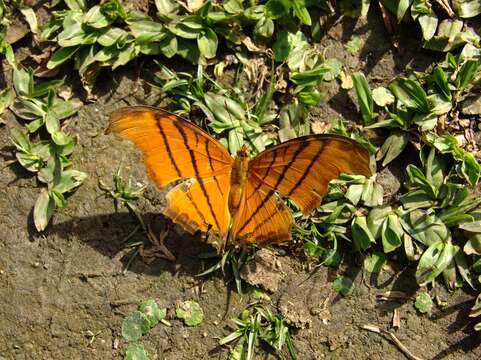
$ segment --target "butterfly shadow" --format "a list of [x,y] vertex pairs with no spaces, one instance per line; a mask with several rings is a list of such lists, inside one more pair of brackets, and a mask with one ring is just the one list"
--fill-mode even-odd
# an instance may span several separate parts
[[[67,221],[49,225],[45,231],[40,234],[35,229],[32,211],[28,220],[28,229],[31,240],[41,237],[57,236],[66,239],[78,239],[103,255],[113,259],[119,259],[123,269],[137,273],[158,276],[163,272],[168,271],[174,275],[183,274],[194,276],[202,272],[218,260],[212,247],[201,241],[200,235],[179,234],[167,219],[157,213],[146,213],[141,216],[146,225],[150,225],[152,233],[159,237],[166,229],[168,232],[164,244],[175,257],[175,261],[170,261],[158,256],[144,258],[139,255],[140,244],[144,245],[145,249],[151,249],[152,247],[147,235],[141,228],[137,219],[131,214],[127,212],[120,212],[80,217]],[[212,261],[203,259],[212,257]]]

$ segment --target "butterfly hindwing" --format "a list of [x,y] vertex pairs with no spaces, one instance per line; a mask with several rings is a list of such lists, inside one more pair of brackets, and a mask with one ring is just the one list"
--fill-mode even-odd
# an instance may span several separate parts
[[227,204],[230,185],[230,175],[233,159],[221,144],[198,127],[188,121],[177,116],[158,109],[144,106],[136,106],[119,109],[112,114],[108,131],[117,133],[124,137],[133,141],[142,150],[146,167],[152,180],[161,188],[177,180],[185,179],[189,180],[176,186],[166,195],[167,203],[164,213],[182,225],[191,232],[212,230],[224,236],[228,231],[230,219]]
[[251,176],[247,180],[245,185],[244,196],[239,210],[234,219],[231,231],[231,236],[235,241],[240,242],[255,243],[261,246],[270,243],[279,243],[291,240],[291,234],[290,230],[293,220],[291,213],[283,201],[279,197],[274,190],[259,182],[255,177]]
[[341,173],[361,174],[370,177],[369,156],[366,150],[356,142],[348,138],[334,135],[311,135],[294,139],[265,150],[250,162],[249,167],[250,175],[269,188],[293,200],[305,215],[315,208],[320,205],[322,197],[327,190],[328,182],[335,178]]
[[[181,224],[185,230],[192,234],[199,230],[205,233],[210,232],[214,236],[212,241],[217,241],[226,237],[230,224],[230,215],[228,209],[228,191],[230,187],[230,176],[223,174],[214,177],[198,179],[193,179],[187,183],[182,183],[174,187],[166,196],[167,203],[163,212],[167,216],[177,223]],[[224,246],[219,243],[218,247]]]

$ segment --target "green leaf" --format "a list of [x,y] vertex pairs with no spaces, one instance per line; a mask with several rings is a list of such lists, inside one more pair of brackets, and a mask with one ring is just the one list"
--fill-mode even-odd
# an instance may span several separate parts
[[349,41],[345,44],[346,49],[349,53],[353,55],[357,55],[360,51],[364,44],[364,42],[361,36],[357,35],[353,35]]
[[423,286],[432,281],[446,269],[451,263],[454,260],[455,250],[454,246],[449,242],[441,240],[430,245],[426,251],[424,252],[419,261],[416,272],[416,279],[419,285]]
[[14,68],[13,75],[13,84],[17,95],[22,96],[29,97],[32,93],[34,88],[33,73],[32,69]]
[[54,190],[61,194],[69,192],[81,185],[86,178],[87,174],[79,170],[69,169],[70,170],[65,170],[61,172],[60,178],[54,187]]
[[481,233],[481,220],[477,220],[479,221],[475,221],[465,222],[459,225],[459,228],[467,231],[477,233]]
[[35,120],[41,118],[41,125],[43,124],[43,119],[42,119],[45,115],[45,111],[43,109],[45,105],[41,102],[35,99],[18,98],[18,97],[14,99],[14,103],[10,108],[15,114],[17,116],[25,120],[30,120],[28,121]]
[[105,47],[108,47],[121,42],[125,40],[128,36],[128,32],[122,29],[115,27],[109,27],[97,38],[97,42],[101,45]]
[[362,0],[358,1],[346,0],[337,0],[338,5],[340,8],[342,14],[346,16],[354,17],[356,18],[361,17],[365,18],[368,12],[370,5],[370,0]]
[[17,127],[11,129],[11,134],[13,142],[17,149],[18,150],[26,152],[30,152],[32,145],[29,138],[28,134],[24,132],[24,131]]
[[173,33],[178,36],[187,39],[196,39],[202,31],[203,31],[204,27],[200,18],[196,16],[188,16],[181,18],[176,22],[172,24],[167,25],[168,29]]
[[53,116],[59,120],[65,119],[71,116],[76,113],[79,109],[74,108],[71,102],[58,98],[53,98],[53,102],[49,108],[48,109],[47,115]]
[[365,270],[371,273],[380,273],[383,267],[386,263],[387,261],[386,257],[383,253],[378,251],[373,253],[368,256],[366,256],[363,263],[364,264],[363,266]]
[[306,58],[305,54],[310,48],[310,46],[305,35],[300,30],[294,33],[282,31],[277,34],[276,42],[273,45],[274,57],[277,62],[287,61],[288,66],[291,71],[304,71],[306,68]]
[[365,216],[355,216],[352,221],[352,235],[354,242],[355,248],[358,250],[365,250],[370,247],[372,243],[375,243],[375,240],[369,229],[367,225],[366,218]]
[[244,11],[243,5],[241,0],[227,0],[223,2],[223,7],[226,12],[230,14],[238,14]]
[[239,127],[241,122],[245,121],[246,116],[246,112],[239,103],[232,99],[221,95],[210,93],[206,93],[204,96],[205,103],[212,114],[214,116],[212,127],[215,131],[219,133],[226,129]]
[[124,360],[149,360],[147,353],[142,344],[138,343],[129,343],[128,348],[127,346],[126,354],[124,358]]
[[257,21],[264,17],[265,17],[265,6],[263,5],[255,5],[257,6],[252,6],[246,9],[244,13],[243,12],[243,16],[250,20]]
[[429,111],[427,97],[426,93],[417,81],[414,81],[410,79],[400,77],[392,81],[389,88],[399,101],[409,108],[415,109],[422,113],[428,113]]
[[369,213],[367,217],[367,224],[371,234],[372,234],[375,239],[379,238],[381,234],[381,229],[386,217],[392,212],[391,206],[385,205],[384,206],[376,207],[372,209]]
[[184,320],[184,323],[188,326],[197,326],[201,324],[203,320],[204,316],[203,311],[199,304],[197,302],[188,300],[183,302],[179,303],[176,309],[176,317]]
[[244,132],[242,128],[235,128],[230,130],[229,131],[228,140],[228,144],[229,152],[232,154],[236,154],[240,149],[244,143]]
[[443,95],[446,100],[451,101],[452,97],[448,81],[446,75],[440,65],[437,65],[434,70],[432,75],[435,83],[437,84]]
[[358,98],[362,116],[365,125],[369,125],[373,123],[373,115],[374,110],[373,99],[369,85],[363,73],[358,72],[352,75],[355,90]]
[[112,66],[112,70],[120,66],[122,66],[126,64],[133,59],[137,55],[136,52],[137,49],[134,44],[129,44],[121,50],[116,61],[114,62]]
[[432,311],[433,303],[431,298],[428,293],[424,292],[423,292],[418,295],[417,294],[416,300],[414,306],[422,313],[429,313]]
[[273,19],[277,19],[287,14],[287,13],[289,9],[289,5],[288,1],[284,0],[269,0],[265,5],[265,13],[268,18]]
[[103,28],[107,26],[112,22],[107,16],[102,13],[101,8],[100,6],[96,5],[95,5],[86,12],[83,16],[82,22],[86,25],[98,29]]
[[55,207],[55,201],[49,195],[48,191],[45,189],[43,189],[36,201],[33,214],[35,227],[40,232],[44,230],[48,224],[53,214]]
[[424,40],[428,40],[432,38],[435,34],[438,26],[438,18],[432,9],[431,5],[428,1],[424,0],[414,0],[411,9],[411,15],[413,19],[418,21],[421,27],[423,35]]
[[296,97],[298,97],[300,102],[308,107],[316,106],[321,100],[322,97],[320,92],[310,87],[303,91],[299,92]]
[[264,38],[269,38],[273,35],[274,31],[274,24],[273,20],[267,17],[263,17],[258,21],[257,22],[254,28],[254,35],[257,36]]
[[54,189],[49,192],[50,197],[54,200],[55,204],[58,208],[65,208],[67,204],[65,197],[60,193],[56,191]]
[[0,91],[0,115],[9,107],[12,105],[15,97],[15,93],[11,87],[6,87],[6,88]]
[[25,19],[29,25],[30,29],[33,34],[38,34],[39,32],[37,18],[33,8],[27,7],[23,7],[25,8],[20,8],[20,12],[24,15]]
[[125,318],[122,323],[122,335],[125,340],[130,341],[136,341],[141,338],[144,334],[148,332],[150,328],[150,322],[148,317],[143,313],[139,311],[134,311]]
[[168,20],[169,19],[174,19],[177,14],[179,10],[179,5],[176,1],[172,0],[155,0],[155,4],[159,18],[163,19],[164,18]]
[[66,5],[67,5],[70,10],[84,11],[87,9],[87,5],[86,0],[64,0]]
[[166,316],[166,309],[160,309],[157,303],[154,299],[148,299],[139,305],[139,311],[145,314],[148,319],[150,323],[150,327],[153,327],[158,324],[159,321],[164,319]]
[[437,34],[424,44],[424,48],[436,51],[450,51],[467,43],[478,44],[480,39],[478,35],[469,30],[463,32],[463,21],[457,20],[445,19],[439,24]]
[[454,258],[456,265],[457,268],[460,274],[464,280],[465,281],[469,284],[472,289],[476,289],[471,280],[471,275],[465,254],[461,250],[460,248],[456,246]]
[[295,84],[301,86],[314,86],[319,84],[323,80],[325,75],[328,73],[328,69],[322,67],[318,67],[313,69],[301,72],[294,71],[290,73],[290,80]]
[[451,241],[451,232],[446,226],[436,215],[420,209],[416,209],[406,214],[401,217],[401,223],[403,227],[412,237],[426,246],[430,246],[442,242]]
[[136,39],[137,43],[141,44],[158,41],[162,40],[166,35],[161,24],[157,22],[149,20],[139,20],[137,21],[133,21],[129,23],[132,34]]
[[386,88],[381,86],[376,88],[372,91],[372,97],[374,101],[378,106],[383,107],[394,103],[395,99],[395,98],[391,92],[387,89]]
[[383,167],[387,165],[401,154],[407,145],[409,141],[410,137],[409,133],[402,131],[394,131],[385,141],[379,151],[376,157],[378,161],[384,158],[382,165]]
[[83,44],[93,43],[95,40],[95,36],[88,36],[85,32],[82,27],[82,14],[77,12],[70,12],[64,19],[62,24],[63,30],[57,37],[58,44],[62,47],[68,47]]
[[469,60],[464,63],[459,71],[458,75],[456,79],[456,85],[458,90],[462,91],[471,83],[475,76],[479,71],[481,66],[479,60]]
[[381,234],[384,252],[387,253],[394,251],[396,248],[400,247],[402,243],[401,239],[404,233],[399,220],[398,216],[394,214],[390,214],[385,221],[382,226]]
[[216,55],[218,44],[218,39],[216,33],[212,29],[208,28],[201,32],[197,40],[200,52],[205,58],[210,59],[215,57]]
[[363,185],[363,190],[361,198],[365,205],[371,207],[378,206],[382,205],[383,197],[383,190],[382,186],[376,183],[375,178],[376,180],[376,175],[375,175],[367,179],[366,180]]
[[452,3],[453,8],[458,16],[462,18],[471,18],[481,14],[481,1],[477,0],[453,0]]
[[311,18],[309,13],[306,7],[305,2],[304,0],[291,0],[291,3],[294,14],[302,23],[308,26],[311,26],[312,24]]
[[64,79],[60,79],[56,80],[44,81],[39,84],[35,84],[34,87],[33,94],[32,92],[31,97],[38,98],[38,97],[42,97],[46,95],[50,92],[54,92],[58,90],[58,88],[64,84]]
[[346,277],[340,276],[338,276],[334,281],[332,284],[333,289],[337,292],[343,296],[347,296],[351,295],[354,289],[354,285],[351,279]]

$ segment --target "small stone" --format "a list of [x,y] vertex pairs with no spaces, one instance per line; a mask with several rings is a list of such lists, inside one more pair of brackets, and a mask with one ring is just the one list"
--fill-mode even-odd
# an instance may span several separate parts
[[259,286],[268,291],[272,292],[276,292],[282,279],[286,276],[281,270],[277,261],[275,253],[273,251],[266,249],[261,249],[255,254],[254,258],[243,267],[240,274],[241,278],[249,284],[253,286]]
[[476,95],[468,98],[462,102],[461,107],[461,112],[466,115],[477,115],[481,114],[481,93]]

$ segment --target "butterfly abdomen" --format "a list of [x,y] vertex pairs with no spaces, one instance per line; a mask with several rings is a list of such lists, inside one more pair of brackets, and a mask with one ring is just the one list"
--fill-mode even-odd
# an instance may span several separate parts
[[237,154],[235,158],[232,166],[231,177],[231,187],[229,195],[229,210],[232,217],[233,217],[239,208],[241,203],[244,190],[247,179],[248,173],[248,169],[249,159],[247,151],[244,147]]

